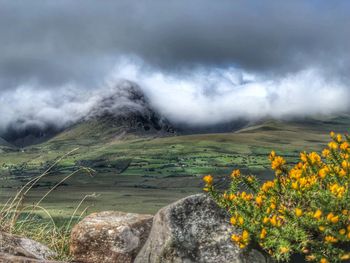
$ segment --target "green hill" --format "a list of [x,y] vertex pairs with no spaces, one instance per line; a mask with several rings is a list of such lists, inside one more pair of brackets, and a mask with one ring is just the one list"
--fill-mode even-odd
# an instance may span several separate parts
[[94,205],[91,210],[104,210],[109,209],[153,213],[161,206],[184,196],[201,191],[201,176],[209,173],[214,174],[224,182],[227,174],[234,168],[241,168],[244,172],[257,174],[263,180],[272,177],[267,156],[271,150],[275,150],[291,161],[295,161],[302,150],[313,151],[321,150],[329,139],[329,131],[346,132],[350,127],[350,116],[344,115],[336,118],[310,119],[287,121],[276,121],[270,120],[252,124],[235,132],[183,135],[173,132],[168,125],[158,126],[159,121],[141,120],[136,117],[117,119],[110,117],[98,118],[76,124],[42,144],[34,145],[16,151],[0,153],[0,174],[2,190],[0,194],[1,200],[15,191],[17,187],[41,172],[59,157],[78,147],[80,148],[60,162],[50,176],[42,179],[30,198],[38,197],[69,173],[82,165],[93,168],[96,172],[93,177],[83,174],[72,177],[56,190],[46,202],[52,210],[63,209],[67,215],[85,194],[94,193],[101,194],[96,200],[87,201],[89,205]]

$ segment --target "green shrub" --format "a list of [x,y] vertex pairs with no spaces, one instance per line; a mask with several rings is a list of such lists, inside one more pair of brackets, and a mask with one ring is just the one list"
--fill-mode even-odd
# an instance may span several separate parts
[[[308,154],[304,152],[300,154],[300,160],[295,166],[289,166],[284,159],[273,152],[269,156],[271,167],[275,172],[275,178],[262,184],[259,183],[256,177],[243,175],[237,170],[233,171],[229,188],[224,192],[217,190],[213,182],[213,177],[208,175],[203,178],[206,184],[204,189],[215,199],[217,203],[231,214],[231,223],[241,229],[242,233],[238,235],[233,234],[231,238],[241,249],[253,243],[258,244],[275,259],[279,261],[288,261],[293,254],[300,253],[305,255],[306,260],[324,263],[329,262],[339,262],[350,258],[350,254],[346,248],[350,240],[350,194],[349,190],[350,166],[350,141],[348,135],[343,138],[340,134],[336,135],[331,133],[332,140],[320,155],[314,152]],[[247,191],[240,191],[243,187]]]

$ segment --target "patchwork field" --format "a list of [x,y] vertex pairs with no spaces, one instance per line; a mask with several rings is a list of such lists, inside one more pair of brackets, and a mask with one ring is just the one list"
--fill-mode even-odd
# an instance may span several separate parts
[[214,175],[219,184],[224,184],[231,170],[239,167],[243,172],[257,174],[262,181],[272,177],[267,157],[270,151],[274,150],[285,157],[292,163],[296,161],[300,151],[320,151],[329,139],[328,134],[330,130],[345,132],[350,126],[349,118],[343,117],[326,121],[284,123],[272,121],[230,133],[208,134],[164,137],[141,137],[133,135],[117,138],[98,133],[99,131],[89,127],[90,133],[84,133],[84,129],[70,131],[59,135],[45,143],[21,149],[3,148],[0,154],[0,201],[4,202],[29,180],[40,174],[58,159],[74,149],[72,153],[66,156],[54,166],[50,173],[38,182],[25,199],[28,204],[34,203],[66,176],[82,167],[91,167],[94,171],[93,175],[82,171],[72,176],[55,189],[41,204],[55,216],[64,218],[70,216],[82,198],[87,195],[94,195],[86,199],[82,207],[88,207],[87,213],[103,210],[118,210],[143,213],[154,213],[161,207],[184,196],[201,192],[201,177],[209,173]]

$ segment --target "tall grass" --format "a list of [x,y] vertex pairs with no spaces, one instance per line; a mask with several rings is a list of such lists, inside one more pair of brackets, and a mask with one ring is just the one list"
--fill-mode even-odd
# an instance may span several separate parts
[[73,225],[78,222],[85,213],[88,207],[82,208],[83,203],[87,198],[97,196],[94,194],[84,196],[78,204],[68,220],[59,220],[55,219],[46,208],[41,205],[45,198],[53,192],[59,186],[71,177],[81,172],[91,175],[95,172],[91,169],[86,167],[80,167],[71,173],[67,175],[46,192],[38,201],[30,205],[26,204],[26,198],[40,180],[51,173],[53,168],[59,164],[65,158],[79,149],[74,149],[58,159],[40,175],[33,178],[20,188],[16,194],[8,199],[5,204],[0,204],[0,231],[15,234],[33,239],[48,246],[57,255],[52,259],[70,261],[71,257],[69,253],[69,246],[70,232]]

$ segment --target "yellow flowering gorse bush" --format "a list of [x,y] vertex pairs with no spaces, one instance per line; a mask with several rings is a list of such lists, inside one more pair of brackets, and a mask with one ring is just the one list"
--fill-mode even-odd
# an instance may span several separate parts
[[340,134],[331,133],[332,140],[319,156],[316,152],[300,154],[300,161],[292,167],[287,166],[286,161],[274,152],[270,154],[271,167],[275,173],[275,178],[260,185],[256,177],[242,175],[239,170],[232,171],[229,189],[224,192],[217,190],[213,183],[213,177],[208,175],[203,178],[206,184],[204,189],[215,199],[218,204],[226,209],[232,215],[230,223],[242,229],[242,234],[233,234],[231,238],[240,248],[244,248],[248,245],[254,243],[259,245],[278,261],[288,261],[291,255],[297,253],[304,253],[306,260],[324,263],[329,262],[339,262],[350,258],[349,244],[350,238],[350,194],[349,190],[350,168],[350,139],[346,135],[344,139]]

